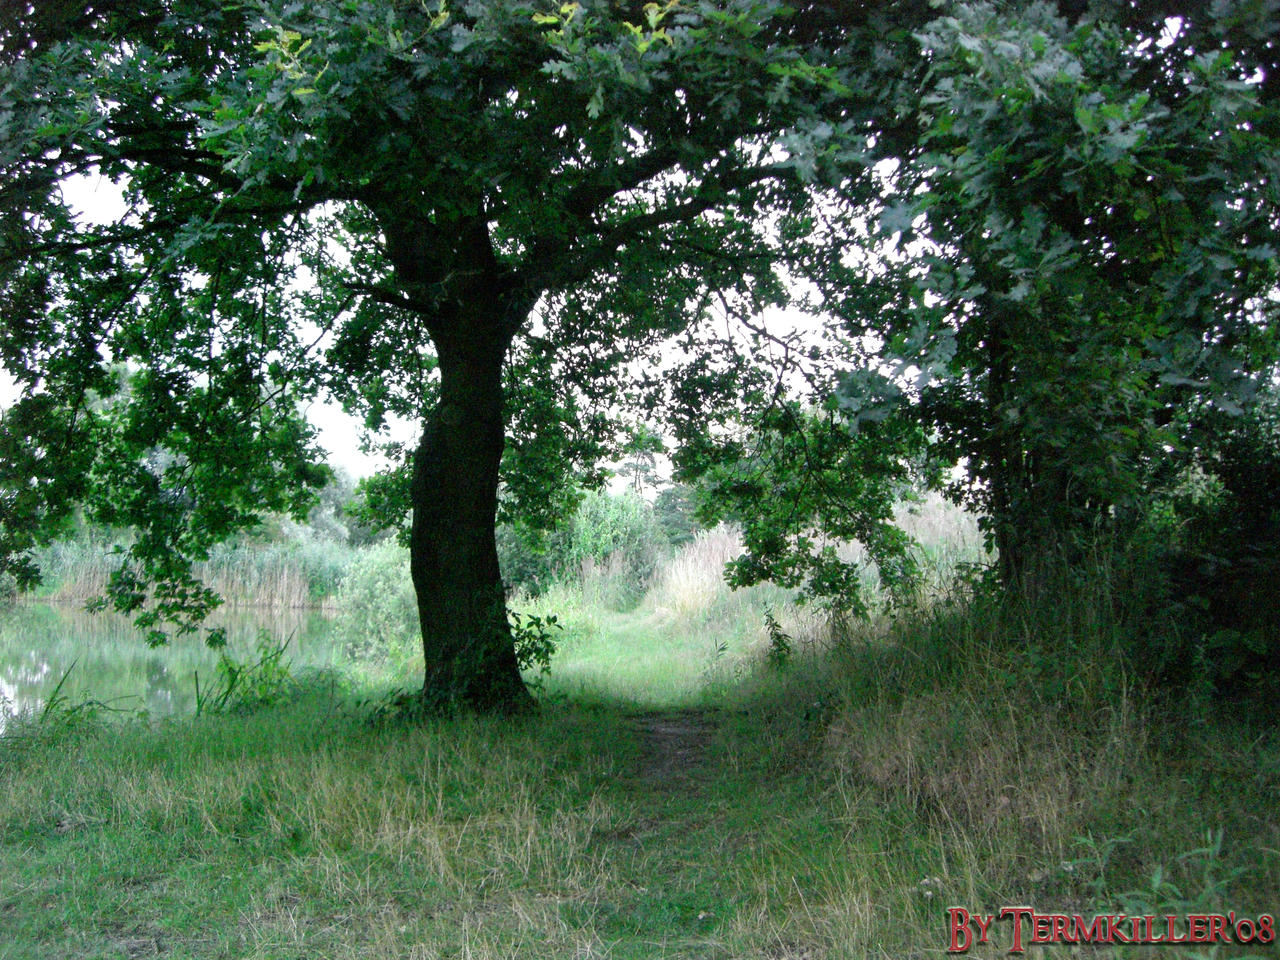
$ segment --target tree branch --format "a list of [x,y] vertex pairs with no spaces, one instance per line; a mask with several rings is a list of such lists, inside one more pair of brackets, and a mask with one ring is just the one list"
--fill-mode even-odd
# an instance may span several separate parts
[[355,293],[367,296],[379,302],[418,314],[432,314],[438,311],[438,305],[408,297],[401,292],[389,289],[375,284],[357,281],[342,281],[343,288]]
[[[627,218],[610,229],[598,234],[598,243],[578,257],[577,261],[555,275],[543,275],[543,286],[549,288],[568,286],[586,279],[599,266],[614,259],[618,249],[630,240],[659,227],[688,222],[723,202],[724,194],[772,179],[785,179],[793,175],[790,167],[781,163],[766,166],[733,170],[713,179],[704,179],[692,196],[681,202]],[[573,254],[567,250],[558,251],[540,250],[539,262],[545,262],[548,257],[553,261]],[[567,247],[574,241],[569,241],[562,246]]]

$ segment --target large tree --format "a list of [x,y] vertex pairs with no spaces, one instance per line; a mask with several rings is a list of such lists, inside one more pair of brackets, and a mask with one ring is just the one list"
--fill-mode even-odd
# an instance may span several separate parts
[[[1224,419],[1239,415],[1274,377],[1278,358],[1280,167],[1274,4],[1187,5],[1177,20],[1146,4],[1098,3],[1074,20],[1048,4],[1032,4],[1012,17],[1004,4],[962,3],[915,35],[930,72],[915,93],[920,150],[888,175],[877,234],[861,241],[879,253],[875,282],[866,282],[866,259],[850,263],[832,298],[869,358],[846,378],[840,394],[853,421],[862,425],[905,414],[933,431],[935,453],[966,468],[952,492],[984,515],[1006,582],[1021,582],[1041,561],[1103,536],[1127,537],[1168,482],[1199,457]],[[910,381],[884,374],[912,371]]]
[[[36,3],[0,36],[0,282],[4,315],[0,357],[22,392],[0,430],[0,551],[9,570],[30,579],[29,548],[79,501],[96,520],[140,530],[110,586],[111,600],[162,638],[165,620],[189,630],[216,602],[190,569],[214,541],[254,524],[264,510],[303,510],[324,474],[299,404],[327,391],[378,427],[393,413],[423,424],[410,460],[411,561],[423,632],[426,699],[503,709],[526,703],[505,612],[493,535],[505,430],[524,438],[526,475],[588,449],[589,410],[616,398],[620,370],[644,349],[707,316],[713,302],[750,311],[788,297],[778,267],[788,253],[773,225],[810,202],[815,182],[839,183],[857,164],[888,63],[874,8],[814,2],[795,10],[773,0],[686,3],[332,0],[170,1],[153,5]],[[128,212],[107,225],[82,218],[64,195],[69,177],[101,177],[121,188]],[[891,12],[919,23],[925,4],[900,3]],[[135,371],[125,392],[111,370],[120,363]]]
[[[955,467],[948,492],[983,518],[1005,585],[1028,585],[1043,562],[1079,559],[1102,540],[1124,547],[1176,481],[1213,459],[1226,423],[1247,423],[1260,386],[1274,382],[1277,355],[1280,99],[1276,5],[1065,1],[1052,3],[944,3],[894,49],[903,81],[883,88],[867,159],[877,161],[878,192],[858,179],[808,214],[802,226],[812,255],[793,258],[789,267],[807,280],[814,311],[839,317],[849,338],[824,346],[815,365],[800,343],[779,341],[785,364],[817,386],[808,411],[777,391],[772,377],[719,370],[709,388],[706,359],[691,362],[677,389],[684,397],[678,467],[712,493],[704,513],[735,518],[745,529],[746,553],[730,570],[737,582],[771,579],[804,588],[834,606],[857,610],[860,564],[846,563],[821,534],[863,541],[884,572],[910,575],[903,540],[882,523],[913,444],[928,447],[923,480]],[[719,406],[739,422],[707,432],[705,395],[735,389],[742,402]]]

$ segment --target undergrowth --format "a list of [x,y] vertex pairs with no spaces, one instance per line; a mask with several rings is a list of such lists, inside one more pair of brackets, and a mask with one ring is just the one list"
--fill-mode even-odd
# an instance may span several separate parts
[[[990,915],[1014,905],[1061,914],[1274,914],[1280,881],[1280,734],[1260,704],[1224,703],[1189,690],[1158,696],[1131,640],[1142,607],[1103,603],[1109,569],[1076,570],[1019,599],[968,588],[938,589],[857,629],[835,632],[773,591],[721,593],[691,560],[680,577],[657,572],[651,592],[626,614],[605,608],[569,584],[522,603],[516,630],[530,641],[528,667],[550,666],[534,717],[433,717],[417,723],[378,723],[393,695],[360,670],[296,677],[274,644],[229,664],[197,717],[118,719],[55,695],[45,713],[11,723],[0,740],[0,957],[475,958],[925,958],[946,953],[950,906]],[[1012,930],[1003,920],[968,956],[1007,956]],[[1275,946],[1217,946],[1177,956],[1275,956]],[[685,547],[685,558],[724,553],[723,530]],[[1150,948],[1095,946],[1092,957],[1160,957]],[[1041,956],[1073,956],[1066,948],[1035,946]]]

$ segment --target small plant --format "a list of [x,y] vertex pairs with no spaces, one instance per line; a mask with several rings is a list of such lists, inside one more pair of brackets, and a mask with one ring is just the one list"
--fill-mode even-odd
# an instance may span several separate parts
[[45,702],[36,720],[40,725],[49,726],[57,724],[70,729],[82,722],[91,722],[99,718],[103,712],[124,712],[119,708],[95,699],[72,702],[62,690],[78,662],[78,657],[66,670]]
[[[1174,864],[1182,865],[1189,878],[1186,883],[1176,883],[1167,865],[1157,864],[1144,884],[1136,888],[1115,892],[1108,877],[1108,865],[1117,846],[1134,842],[1130,836],[1095,841],[1091,838],[1077,838],[1077,843],[1087,849],[1087,856],[1062,864],[1064,873],[1079,872],[1091,894],[1094,907],[1100,912],[1116,912],[1131,917],[1206,914],[1221,911],[1232,885],[1251,872],[1247,867],[1226,867],[1223,854],[1223,830],[1208,830],[1203,845],[1178,855]],[[1215,944],[1208,952],[1187,953],[1189,960],[1208,960],[1219,955],[1220,945]]]
[[1248,873],[1248,869],[1243,867],[1227,868],[1223,861],[1223,831],[1219,829],[1207,832],[1204,845],[1180,854],[1176,859],[1178,863],[1187,864],[1197,889],[1187,888],[1186,893],[1169,879],[1163,866],[1156,867],[1146,887],[1118,894],[1117,898],[1124,911],[1133,915],[1179,911],[1204,912],[1221,907],[1225,901],[1230,885]]
[[9,709],[12,701],[0,694],[0,748],[6,752],[27,750],[40,743],[50,744],[93,731],[105,712],[125,712],[120,708],[95,699],[74,701],[63,691],[78,662],[78,658],[65,670],[39,710],[14,714]]
[[1095,840],[1092,836],[1076,838],[1076,845],[1084,848],[1085,853],[1081,858],[1061,864],[1064,872],[1073,874],[1081,879],[1089,891],[1095,903],[1102,903],[1110,899],[1110,882],[1107,876],[1116,847],[1134,842],[1132,835]]
[[278,703],[287,697],[294,685],[289,663],[283,659],[289,640],[274,642],[266,631],[259,631],[257,641],[258,659],[253,662],[241,662],[224,653],[220,656],[216,669],[217,681],[211,689],[202,692],[197,671],[195,675],[196,697],[196,715],[236,711],[243,712]]
[[773,614],[772,608],[766,608],[764,612],[764,621],[769,640],[769,647],[766,657],[767,662],[772,666],[778,669],[784,668],[791,660],[793,653],[793,639],[783,630]]
[[66,711],[69,707],[67,698],[61,691],[78,662],[78,657],[70,665],[59,680],[54,689],[46,700],[40,714],[40,722],[47,722],[52,718]]
[[555,615],[522,614],[514,611],[508,611],[518,666],[522,671],[537,668],[541,676],[533,681],[532,685],[537,686],[541,684],[541,677],[550,673],[550,662],[557,646],[556,632],[564,629]]

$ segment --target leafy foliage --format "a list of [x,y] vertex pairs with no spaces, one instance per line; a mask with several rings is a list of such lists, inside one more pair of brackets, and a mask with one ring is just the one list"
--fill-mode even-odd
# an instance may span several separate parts
[[229,712],[243,713],[279,703],[293,691],[294,683],[289,664],[284,658],[289,641],[275,641],[264,631],[260,631],[257,645],[258,659],[253,661],[240,661],[225,653],[220,655],[216,668],[216,680],[211,688],[201,692],[198,673],[195,678],[196,688],[196,715]]
[[348,567],[336,596],[339,611],[337,625],[339,633],[346,638],[347,654],[357,660],[406,660],[414,647],[419,633],[417,605],[407,563],[407,550],[392,540],[386,540],[363,551],[357,560]]
[[[428,683],[459,684],[474,698],[515,696],[512,687],[480,694],[456,670],[506,670],[476,665],[467,645],[499,628],[490,492],[507,431],[505,488],[517,512],[541,523],[569,501],[548,495],[571,467],[586,468],[615,445],[615,417],[643,399],[628,387],[634,365],[688,325],[707,322],[713,294],[748,310],[787,299],[776,263],[787,250],[766,226],[771,216],[809,205],[809,182],[838,180],[834,132],[859,128],[848,112],[858,60],[835,55],[878,34],[873,25],[766,0],[628,7],[598,0],[560,6],[501,0],[443,3],[259,0],[234,5],[185,0],[139,12],[110,5],[41,23],[41,42],[22,42],[5,20],[6,81],[1,92],[0,284],[8,318],[0,353],[23,393],[0,432],[4,490],[0,557],[25,584],[36,578],[28,550],[82,501],[96,522],[139,529],[109,589],[109,605],[134,614],[156,643],[167,620],[189,631],[218,600],[191,572],[213,542],[255,526],[263,510],[304,516],[327,477],[299,407],[323,393],[338,399],[375,433],[398,417],[425,424],[420,445],[364,502],[394,527],[410,505],[421,533],[411,538],[417,594],[427,606]],[[83,223],[60,184],[84,173],[118,185],[127,209],[115,224]],[[110,374],[120,364],[135,372],[127,391]]]
[[894,522],[894,507],[907,492],[930,479],[922,458],[926,435],[906,418],[888,418],[854,434],[832,402],[824,408],[807,408],[794,400],[780,400],[760,413],[744,415],[735,432],[689,446],[677,460],[685,476],[698,476],[699,519],[706,524],[730,520],[742,529],[745,554],[729,564],[728,578],[735,587],[768,581],[799,590],[801,600],[820,600],[833,614],[860,615],[867,611],[860,584],[867,568],[863,557],[851,557],[847,548],[857,543],[893,596],[909,594],[917,573],[909,538]]
[[878,232],[885,242],[885,270],[866,299],[846,302],[847,328],[867,345],[867,368],[845,379],[840,398],[859,429],[900,404],[936,436],[935,452],[968,468],[952,490],[984,513],[1009,577],[1046,549],[1120,525],[1145,511],[1172,458],[1185,458],[1194,448],[1193,432],[1210,417],[1239,414],[1270,376],[1275,361],[1277,148],[1267,133],[1275,106],[1261,99],[1244,50],[1223,49],[1223,25],[1210,12],[1181,25],[1188,32],[1161,40],[1102,18],[1069,22],[1041,3],[1012,18],[991,4],[959,4],[917,35],[930,72],[918,100],[922,153],[887,175]]
[[584,492],[574,512],[549,534],[521,524],[499,526],[499,551],[504,580],[509,590],[521,590],[536,596],[554,581],[577,581],[602,574],[609,580],[607,601],[623,609],[635,604],[649,587],[658,564],[671,547],[653,507],[629,490],[619,495],[599,490]]
[[564,629],[555,615],[522,614],[512,611],[510,615],[518,665],[523,670],[537,669],[543,677],[550,672],[550,661],[556,649],[556,634]]
[[1200,448],[1199,457],[1146,520],[1142,534],[1152,545],[1156,574],[1165,585],[1164,602],[1175,617],[1166,634],[1140,653],[1163,683],[1199,689],[1201,693],[1273,693],[1280,659],[1280,599],[1280,425],[1273,392],[1243,416],[1218,416],[1214,440]]

